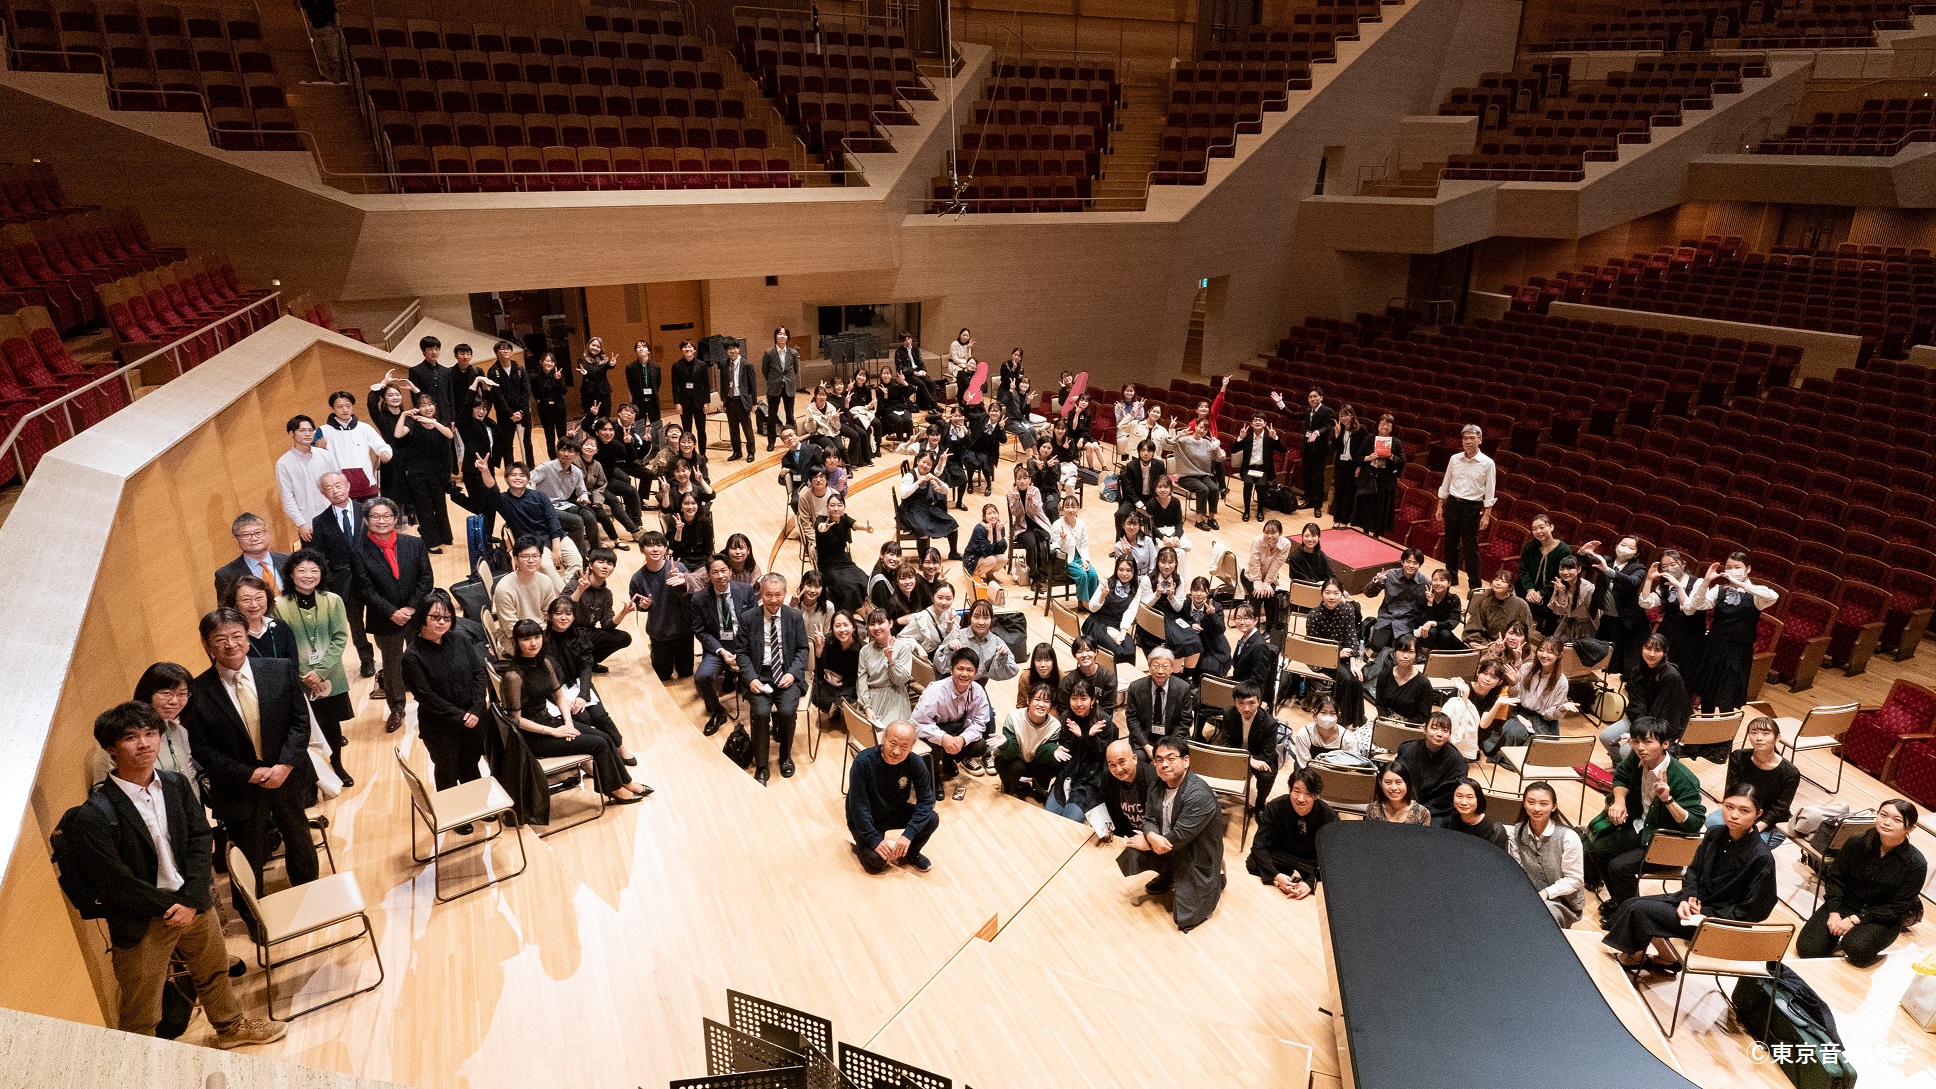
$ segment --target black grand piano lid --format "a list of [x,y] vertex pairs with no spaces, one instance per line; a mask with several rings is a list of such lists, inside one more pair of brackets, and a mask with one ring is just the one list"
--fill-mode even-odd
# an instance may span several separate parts
[[1558,1074],[1570,1081],[1632,1089],[1693,1089],[1693,1084],[1651,1053],[1625,1028],[1546,909],[1528,878],[1508,854],[1485,841],[1437,828],[1347,820],[1328,827],[1318,840],[1326,919],[1355,1083],[1358,1089],[1501,1089],[1547,1087]]

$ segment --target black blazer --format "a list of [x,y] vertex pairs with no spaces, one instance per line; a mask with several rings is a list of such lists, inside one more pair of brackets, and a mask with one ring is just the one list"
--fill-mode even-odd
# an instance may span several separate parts
[[644,363],[636,358],[626,365],[624,373],[628,389],[633,401],[642,407],[650,403],[655,403],[661,375],[660,367],[655,363]]
[[[435,586],[426,548],[420,538],[398,533],[396,548],[399,574],[393,575],[382,550],[365,534],[354,543],[353,555],[357,592],[366,608],[365,629],[371,636],[386,636],[419,626],[424,603]],[[419,610],[408,626],[400,627],[391,621],[391,614],[405,606]]]
[[[155,886],[160,862],[144,820],[123,791],[112,783],[96,783],[88,799],[61,821],[70,864],[83,871],[102,904],[113,944],[120,949],[138,944],[152,922],[177,903],[201,912],[211,908],[212,830],[187,780],[173,771],[156,768],[163,787],[171,852],[184,881],[181,889],[170,893]],[[101,809],[104,801],[112,819]]]
[[1238,683],[1249,681],[1260,686],[1265,707],[1274,705],[1274,700],[1278,655],[1261,629],[1256,629],[1249,643],[1240,647],[1233,646],[1232,679]]
[[1165,688],[1165,702],[1163,718],[1160,722],[1154,720],[1154,686],[1152,678],[1146,676],[1130,683],[1126,695],[1126,723],[1130,741],[1139,750],[1170,734],[1187,734],[1195,722],[1197,707],[1197,688],[1173,674]]
[[[759,391],[756,387],[757,376],[752,363],[742,354],[738,363],[738,376],[739,393],[736,399],[749,411],[759,398]],[[718,389],[723,403],[729,398],[730,381],[729,372],[733,365],[731,360],[719,362]]]
[[[769,677],[765,675],[767,621],[762,607],[756,605],[740,614],[738,637],[734,649],[741,661],[740,673],[743,681],[754,677],[771,684],[778,676]],[[803,616],[797,609],[783,605],[778,615],[780,643],[780,672],[794,677],[794,686],[802,686],[808,681],[807,670],[809,644]]]
[[920,354],[918,346],[914,347],[896,347],[893,352],[893,363],[898,372],[904,375],[918,374],[925,377],[927,373],[925,363]]
[[1166,463],[1162,458],[1153,456],[1149,463],[1148,472],[1149,484],[1145,486],[1145,469],[1139,455],[1131,457],[1118,472],[1118,489],[1121,503],[1132,505],[1140,501],[1147,505],[1154,500],[1155,481],[1167,475],[1168,471]]
[[248,780],[255,770],[284,763],[293,769],[281,790],[313,781],[314,771],[307,752],[310,730],[308,706],[295,663],[280,659],[250,658],[248,664],[255,682],[262,744],[259,756],[250,741],[241,718],[216,668],[212,665],[191,681],[189,707],[182,713],[196,758],[210,778],[209,806],[230,825],[248,819],[267,791]]
[[1230,439],[1231,446],[1242,474],[1247,478],[1251,469],[1255,468],[1263,473],[1263,481],[1274,480],[1280,447],[1280,442],[1267,431],[1263,436],[1261,461],[1253,465],[1251,459],[1253,447],[1253,438],[1247,431]]
[[[704,589],[691,595],[688,600],[693,632],[698,637],[703,653],[716,653],[723,649],[738,653],[737,636],[732,646],[722,646],[717,595],[709,583]],[[755,606],[757,596],[752,588],[744,583],[733,582],[728,585],[728,607],[736,618]]]
[[514,361],[509,368],[494,362],[487,373],[488,377],[498,385],[488,393],[497,410],[497,421],[500,426],[511,424],[511,414],[518,413],[530,417],[530,386],[528,374],[523,364]]
[[1337,421],[1337,413],[1327,404],[1322,403],[1314,411],[1307,406],[1303,428],[1304,432],[1317,432],[1318,438],[1305,442],[1305,456],[1307,460],[1314,456],[1322,458],[1328,456],[1331,446],[1332,438],[1331,429]]
[[328,589],[345,598],[346,602],[356,600],[350,596],[356,584],[353,542],[364,537],[366,528],[364,504],[351,500],[351,537],[344,537],[334,507],[327,508],[313,519],[311,547],[322,553],[328,565],[325,584]]
[[1278,724],[1267,705],[1261,703],[1248,733],[1243,730],[1242,718],[1236,706],[1226,708],[1220,722],[1220,745],[1244,748],[1252,757],[1265,763],[1275,770],[1279,764],[1279,753],[1277,747]]
[[[254,573],[249,567],[246,558],[239,555],[217,570],[214,575],[214,585],[217,603],[221,602],[235,582]],[[269,553],[270,563],[276,572],[279,584],[281,579],[281,572],[290,554],[272,551]]]
[[696,357],[689,361],[682,357],[671,365],[674,404],[696,412],[703,412],[711,396],[710,367]]

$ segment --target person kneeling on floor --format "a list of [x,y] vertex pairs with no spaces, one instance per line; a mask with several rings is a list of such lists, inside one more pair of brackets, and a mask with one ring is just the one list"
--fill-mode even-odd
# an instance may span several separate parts
[[[933,783],[924,758],[912,752],[916,738],[916,724],[903,720],[890,723],[882,732],[879,744],[858,754],[851,769],[846,814],[854,854],[868,874],[881,874],[894,864],[907,864],[924,873],[934,865],[921,851],[938,827]],[[900,829],[900,835],[887,835],[893,829]]]

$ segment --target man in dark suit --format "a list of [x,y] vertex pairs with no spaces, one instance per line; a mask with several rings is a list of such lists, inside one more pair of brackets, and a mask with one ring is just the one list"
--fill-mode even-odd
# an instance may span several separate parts
[[446,421],[458,420],[459,399],[457,369],[440,364],[441,341],[432,335],[420,339],[421,361],[409,369],[408,376],[416,391],[430,395],[437,406],[437,418]]
[[351,499],[349,482],[342,473],[332,472],[323,475],[317,485],[331,505],[314,519],[311,546],[324,555],[328,565],[325,586],[342,598],[347,612],[351,638],[361,661],[360,675],[365,678],[373,677],[375,670],[375,654],[366,628],[362,600],[357,591],[352,544],[365,534],[366,526],[362,505]]
[[735,685],[742,668],[738,650],[740,619],[755,607],[755,594],[751,587],[731,580],[731,570],[723,554],[716,554],[707,561],[708,587],[689,597],[693,631],[700,643],[702,657],[693,674],[708,715],[704,730],[705,735],[715,734],[728,716],[720,700],[721,687]]
[[727,346],[727,359],[720,364],[719,390],[727,419],[731,449],[729,460],[741,458],[741,440],[743,434],[745,441],[744,457],[749,462],[756,460],[755,435],[752,419],[753,409],[758,400],[755,371],[750,361],[744,359],[740,346],[731,342]]
[[316,880],[319,869],[305,810],[316,777],[308,752],[311,717],[295,663],[279,658],[250,658],[246,620],[236,611],[222,607],[203,616],[199,633],[212,665],[190,683],[191,696],[184,715],[194,753],[210,779],[207,801],[256,871],[257,889],[262,889],[261,873],[274,851],[275,834],[280,832],[288,876],[293,886]]
[[1233,696],[1233,705],[1225,710],[1222,717],[1205,724],[1197,739],[1225,747],[1245,749],[1249,755],[1249,765],[1258,784],[1256,798],[1266,798],[1274,785],[1280,761],[1278,742],[1278,722],[1264,706],[1257,686],[1248,682],[1237,684]]
[[1138,511],[1148,515],[1148,504],[1155,495],[1156,481],[1167,476],[1167,464],[1156,455],[1156,444],[1145,438],[1138,444],[1136,457],[1126,463],[1118,473],[1118,506],[1115,518],[1116,533],[1120,537],[1123,532],[1123,525],[1129,514]]
[[84,886],[88,893],[75,907],[106,919],[110,936],[112,965],[119,988],[118,1028],[130,1033],[153,1036],[162,1015],[163,988],[178,954],[194,982],[196,997],[217,1032],[211,1043],[219,1048],[271,1042],[284,1036],[287,1027],[270,1020],[245,1017],[232,991],[221,920],[213,904],[211,866],[212,830],[186,777],[157,766],[165,724],[146,701],[130,701],[103,712],[93,723],[94,738],[111,759],[112,773],[60,821],[62,882]]
[[896,369],[913,389],[917,406],[926,411],[932,411],[937,407],[941,394],[939,387],[928,374],[925,363],[915,343],[912,333],[904,333],[901,338],[901,346],[893,352],[893,363]]
[[1146,757],[1153,756],[1154,742],[1172,734],[1187,734],[1195,722],[1197,710],[1197,692],[1195,687],[1174,674],[1175,662],[1173,654],[1168,647],[1160,645],[1151,649],[1147,656],[1148,675],[1131,683],[1126,694],[1126,722],[1130,741]]
[[798,704],[807,686],[809,644],[803,616],[798,610],[784,605],[787,587],[785,576],[772,572],[760,580],[760,605],[740,616],[736,653],[743,664],[740,674],[747,689],[752,719],[752,751],[756,780],[763,784],[769,780],[769,736],[779,744],[781,777],[792,777],[795,771],[791,748],[797,719]]
[[1232,646],[1232,678],[1240,683],[1248,681],[1257,687],[1265,706],[1275,706],[1279,654],[1258,621],[1254,604],[1244,603],[1232,610],[1232,630],[1240,633]]
[[381,654],[382,668],[378,683],[389,706],[386,732],[395,732],[403,725],[406,691],[400,667],[408,639],[421,625],[420,613],[435,583],[422,539],[396,532],[400,513],[397,503],[383,496],[370,501],[365,510],[366,529],[353,543],[352,555],[357,590],[365,609],[365,626]]
[[790,331],[781,325],[774,330],[774,346],[764,352],[761,369],[765,384],[767,411],[765,426],[768,452],[774,450],[783,412],[784,426],[791,427],[795,424],[794,401],[798,389],[799,373],[798,351],[790,346]]
[[680,407],[681,421],[686,431],[693,434],[702,457],[707,445],[705,427],[707,407],[711,397],[711,386],[708,366],[697,359],[696,345],[689,339],[680,343],[681,358],[672,364],[671,375],[674,402]]
[[240,554],[215,572],[214,583],[217,604],[223,601],[237,580],[249,574],[260,578],[279,593],[283,590],[281,579],[282,568],[289,554],[271,550],[269,528],[261,516],[246,512],[233,519],[231,533],[237,544]]
[[[1322,390],[1314,387],[1307,394],[1307,407],[1303,421],[1304,443],[1303,447],[1304,485],[1303,503],[1316,512],[1322,511],[1325,495],[1325,474],[1331,450],[1332,430],[1337,421],[1337,413],[1324,403]],[[1281,395],[1273,395],[1280,409],[1285,408]]]
[[517,346],[508,340],[499,340],[494,346],[494,361],[488,373],[488,380],[495,385],[488,393],[495,407],[497,438],[491,450],[491,465],[494,469],[516,459],[513,451],[514,439],[521,436],[524,448],[524,463],[535,463],[531,442],[531,411],[529,378],[523,363],[516,356]]

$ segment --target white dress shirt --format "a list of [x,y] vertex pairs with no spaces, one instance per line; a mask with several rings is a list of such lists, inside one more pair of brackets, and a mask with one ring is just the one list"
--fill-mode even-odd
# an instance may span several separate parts
[[179,891],[185,882],[173,855],[170,839],[165,792],[159,775],[151,772],[149,783],[145,786],[137,785],[112,774],[108,777],[130,800],[148,828],[157,857],[156,887],[167,892]]
[[1448,464],[1438,491],[1439,498],[1444,499],[1449,497],[1481,502],[1488,509],[1495,504],[1496,470],[1494,461],[1482,451],[1469,458],[1462,451],[1452,457]]
[[[240,670],[231,671],[218,666],[217,670],[225,691],[239,718],[245,725],[245,732],[249,734],[259,760],[263,754],[260,733],[260,695],[254,679],[250,662],[246,658]],[[249,729],[248,718],[235,694],[238,680],[257,696],[257,721],[253,729]]]
[[341,471],[337,456],[328,449],[312,448],[306,456],[292,446],[277,460],[275,472],[284,511],[298,527],[309,527],[314,517],[329,506],[329,500],[321,493],[318,483],[323,474]]

